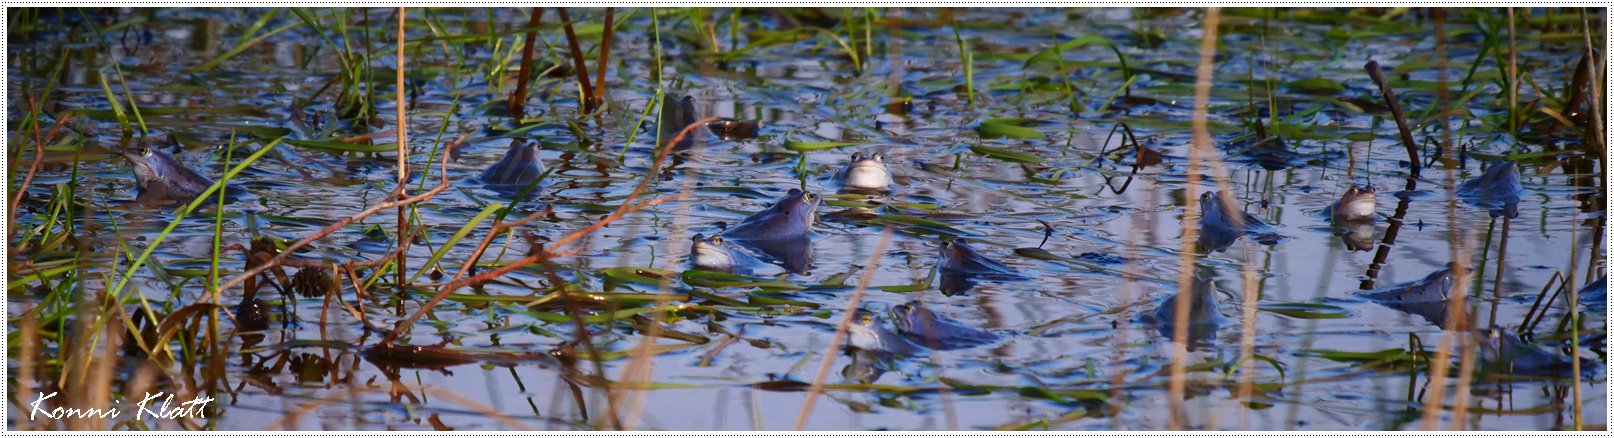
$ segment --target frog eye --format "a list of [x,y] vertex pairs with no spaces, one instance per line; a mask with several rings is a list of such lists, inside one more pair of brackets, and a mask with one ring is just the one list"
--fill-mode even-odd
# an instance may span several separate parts
[[951,240],[945,240],[941,242],[941,247],[944,248],[951,248],[954,242]]
[[884,159],[883,153],[876,153],[871,157],[877,162],[883,163],[883,159]]
[[855,162],[861,160],[863,156],[860,152],[854,152],[851,156],[851,160]]
[[721,236],[715,236],[712,238],[712,242],[717,245],[721,245],[723,244],[723,240]]
[[804,193],[803,197],[808,203],[816,202],[816,195],[810,192],[806,192],[808,193]]
[[150,146],[141,146],[140,150],[139,151],[140,155],[145,156],[151,156],[152,154],[152,150],[148,147]]
[[863,312],[858,315],[859,317],[859,322],[864,325],[868,325],[873,323],[873,315],[867,312]]

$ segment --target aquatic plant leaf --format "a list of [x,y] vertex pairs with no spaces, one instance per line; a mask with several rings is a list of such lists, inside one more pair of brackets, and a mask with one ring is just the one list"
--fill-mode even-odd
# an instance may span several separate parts
[[1368,352],[1357,352],[1327,349],[1302,349],[1297,352],[1298,355],[1317,357],[1339,362],[1382,362],[1406,359],[1413,357],[1408,351],[1397,348]]
[[503,203],[494,203],[486,207],[471,219],[447,240],[440,244],[438,248],[421,268],[409,279],[411,283],[424,273],[428,271],[427,267],[436,265],[446,253],[468,234],[489,217],[503,207]]
[[643,267],[613,267],[600,269],[596,272],[609,281],[619,283],[628,283],[658,286],[665,281],[672,281],[678,277],[679,273],[675,271]]
[[1334,93],[1343,92],[1346,88],[1341,84],[1331,79],[1315,77],[1288,82],[1286,86],[1311,92],[1329,92]]
[[1257,306],[1259,310],[1301,319],[1332,319],[1345,318],[1353,315],[1350,311],[1342,307],[1328,304],[1296,302],[1282,302],[1278,303],[1262,303]]
[[807,287],[784,281],[758,278],[729,273],[703,270],[687,270],[682,273],[683,282],[691,286],[721,288],[756,288],[782,290],[798,290],[805,289]]
[[789,299],[769,294],[753,293],[748,296],[749,304],[762,307],[771,306],[792,306],[816,309],[822,306],[817,303]]
[[1088,35],[1061,43],[1051,48],[1041,51],[1027,59],[1023,65],[1023,68],[1030,68],[1038,64],[1055,62],[1057,57],[1066,51],[1079,47],[1095,44],[1113,45],[1108,40],[1101,36],[1097,35]]
[[827,150],[836,148],[869,144],[868,142],[805,142],[790,140],[785,141],[785,148],[793,151],[804,152]]
[[1041,260],[1058,261],[1064,261],[1068,259],[1041,248],[1024,247],[1026,248],[1015,248],[1014,252],[1018,255],[1029,258]]
[[336,152],[365,153],[375,153],[397,151],[397,143],[366,144],[358,143],[347,143],[339,141],[327,141],[293,140],[287,139],[285,142],[292,145],[306,148]]
[[976,130],[982,138],[1046,139],[1044,134],[1028,127],[1038,122],[1034,120],[1021,118],[998,118],[984,121],[977,126]]
[[878,286],[877,289],[887,292],[900,293],[909,293],[929,290],[931,286],[929,279],[908,285]]
[[1043,158],[1033,155],[1004,149],[978,145],[970,147],[971,151],[981,155],[1006,161],[1025,163],[1041,163],[1045,161]]
[[919,226],[954,235],[963,235],[967,233],[952,227],[949,223],[913,216],[888,214],[878,216],[867,221],[872,224],[879,224],[892,223]]

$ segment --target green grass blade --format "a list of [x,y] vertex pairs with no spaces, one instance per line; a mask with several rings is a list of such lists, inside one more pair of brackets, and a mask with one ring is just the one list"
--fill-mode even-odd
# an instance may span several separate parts
[[410,277],[409,282],[413,282],[416,279],[430,267],[438,263],[441,258],[461,240],[491,215],[504,207],[502,203],[495,203],[487,206],[482,211],[472,218],[453,235],[439,246],[439,247],[414,275]]
[[234,168],[227,171],[221,179],[210,186],[178,212],[176,216],[159,234],[154,237],[144,250],[131,264],[111,290],[109,295],[118,296],[120,301],[123,300],[122,291],[137,270],[144,265],[146,261],[172,231],[178,226],[181,221],[215,193],[223,189],[223,181],[227,181],[244,170],[257,160],[271,151],[284,140],[283,136],[272,141],[249,156]]

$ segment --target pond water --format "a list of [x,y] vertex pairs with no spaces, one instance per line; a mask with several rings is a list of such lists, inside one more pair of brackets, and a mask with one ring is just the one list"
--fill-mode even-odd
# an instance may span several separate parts
[[[106,333],[126,333],[120,314],[170,315],[206,300],[217,219],[219,245],[249,247],[256,236],[296,241],[384,201],[395,186],[395,9],[13,9],[7,56],[12,187],[34,159],[29,98],[41,102],[43,126],[76,114],[50,146],[15,216],[7,301],[9,386],[81,393],[100,376],[122,400],[149,388],[217,398],[207,417],[187,423],[122,416],[93,428],[453,430],[506,429],[788,429],[796,425],[826,352],[833,363],[804,425],[808,429],[1405,429],[1544,430],[1602,426],[1607,416],[1604,314],[1588,310],[1575,334],[1562,327],[1568,298],[1556,298],[1533,331],[1535,345],[1565,355],[1576,333],[1586,370],[1525,379],[1482,368],[1459,387],[1460,351],[1432,318],[1365,300],[1360,292],[1418,281],[1456,260],[1474,275],[1464,282],[1470,326],[1517,328],[1558,273],[1576,288],[1604,275],[1604,156],[1582,141],[1585,108],[1564,108],[1586,40],[1576,10],[1517,10],[1518,127],[1509,125],[1505,10],[1314,10],[1222,10],[1207,115],[1214,146],[1199,169],[1190,156],[1195,79],[1205,12],[1197,9],[616,9],[601,111],[585,114],[566,35],[553,9],[540,18],[524,119],[507,115],[531,10],[410,9],[406,66],[411,194],[431,189],[445,173],[452,186],[414,208],[424,232],[408,248],[407,287],[369,268],[363,295],[342,275],[340,297],[285,298],[275,287],[258,284],[274,320],[258,335],[232,336],[212,355],[194,341],[162,361],[70,337],[78,321],[112,318]],[[383,337],[355,316],[388,330],[413,314],[465,265],[494,223],[482,214],[512,202],[477,179],[517,138],[535,141],[548,174],[536,195],[513,204],[505,220],[548,212],[494,238],[474,273],[513,263],[542,244],[575,253],[454,291],[396,342],[450,349],[450,359],[374,354]],[[791,188],[822,196],[806,259],[792,269],[758,262],[745,279],[688,273],[693,235],[718,233],[785,196]],[[212,179],[283,135],[285,139],[229,182],[247,192],[218,210],[211,200],[165,235],[175,207],[137,202],[136,177],[118,149],[138,147],[120,128],[120,111],[149,144]],[[898,330],[889,308],[915,301],[949,320],[996,335],[981,346],[898,355],[829,350],[852,299],[888,331]],[[675,198],[625,216],[567,246],[557,241],[610,215],[655,165],[658,99],[692,95],[697,114],[757,123],[756,135],[699,135],[695,146],[675,149],[638,200]],[[1172,332],[1150,317],[1177,289],[1185,257],[1211,286],[1220,325],[1198,326],[1184,356],[1185,400],[1174,404]],[[1187,197],[1217,189],[1277,235],[1240,238],[1218,251],[1182,253]],[[292,258],[343,263],[383,258],[398,235],[397,214],[391,208],[338,229]],[[1502,159],[1517,162],[1523,188],[1514,218],[1501,219],[1451,193]],[[959,292],[933,271],[946,237],[957,237],[1021,275],[1019,279],[985,279]],[[834,177],[854,153],[877,153],[896,178],[889,194],[840,193]],[[1376,221],[1337,233],[1322,212],[1355,183],[1376,187]],[[1415,178],[1393,119],[1362,66],[1377,60],[1413,126],[1422,168]],[[571,9],[569,15],[594,82],[604,9]],[[140,253],[160,241],[123,290],[122,313],[101,305]],[[27,421],[24,397],[12,397],[8,428],[91,426]],[[221,280],[247,269],[246,251],[225,249],[218,259]],[[339,100],[354,96],[373,105],[369,124]],[[1590,10],[1591,42],[1602,48],[1603,11]],[[1431,384],[1430,361],[1449,360],[1449,377]],[[237,285],[219,293],[232,309],[248,290]],[[75,366],[96,351],[103,370]],[[443,146],[464,135],[444,169]],[[1424,407],[1441,405],[1434,425],[1425,424]]]

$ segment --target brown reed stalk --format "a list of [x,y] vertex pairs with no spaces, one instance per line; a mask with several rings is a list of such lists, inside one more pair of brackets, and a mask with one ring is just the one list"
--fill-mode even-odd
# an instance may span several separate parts
[[[1437,346],[1435,356],[1430,365],[1428,391],[1421,419],[1423,430],[1435,430],[1439,427],[1438,416],[1443,409],[1446,393],[1446,380],[1451,369],[1451,350],[1455,343],[1459,350],[1466,350],[1471,342],[1466,301],[1472,276],[1468,269],[1471,256],[1469,249],[1473,245],[1465,245],[1459,231],[1455,189],[1456,185],[1456,162],[1450,150],[1452,142],[1450,129],[1442,129],[1441,155],[1445,170],[1448,231],[1447,239],[1452,261],[1453,287],[1447,306],[1450,310],[1442,327],[1444,332]],[[1439,74],[1439,84],[1435,103],[1438,109],[1447,105],[1445,55],[1444,9],[1434,9],[1434,20],[1436,39],[1436,57]],[[1452,427],[1457,427],[1466,410],[1467,388],[1471,372],[1459,375]],[[1459,363],[1459,370],[1472,369],[1473,363]],[[1447,112],[1442,112],[1442,126],[1449,126]],[[1467,354],[1459,351],[1459,362],[1463,362]]]
[[[1199,209],[1197,196],[1192,192],[1202,179],[1198,170],[1202,156],[1212,150],[1212,142],[1208,130],[1208,108],[1214,70],[1213,66],[1220,15],[1219,8],[1207,8],[1202,25],[1203,32],[1196,72],[1195,97],[1191,120],[1192,136],[1190,159],[1179,260],[1178,291],[1175,301],[1175,315],[1168,396],[1169,407],[1168,428],[1175,430],[1183,427],[1184,417],[1182,402],[1186,389],[1186,370],[1188,331],[1187,319],[1191,302],[1194,265],[1197,248]],[[1224,198],[1223,206],[1231,209],[1231,202]],[[1221,196],[1230,197],[1224,190]]]
[[507,103],[508,113],[511,118],[518,119],[522,118],[524,114],[528,83],[532,72],[532,61],[536,40],[537,31],[544,9],[540,7],[534,7],[529,20],[528,29],[525,38],[516,89],[509,98]]
[[817,397],[823,390],[823,385],[835,361],[836,353],[840,348],[847,331],[855,316],[862,298],[870,283],[894,229],[891,225],[887,224],[862,274],[859,278],[858,284],[849,298],[843,313],[843,317],[829,343],[821,355],[823,357],[814,379],[809,388],[792,429],[798,431],[803,430],[810,416]]
[[564,32],[567,38],[571,56],[574,63],[574,68],[582,94],[582,103],[584,107],[584,113],[592,113],[594,109],[595,94],[590,82],[587,67],[583,57],[583,53],[573,27],[572,22],[566,9],[562,7],[555,8],[562,19]]
[[614,29],[614,7],[606,7],[604,22],[605,26],[603,30],[601,44],[599,48],[599,59],[596,65],[597,71],[597,80],[593,83],[594,93],[591,100],[592,108],[596,109],[602,107],[603,99],[607,87],[605,78],[608,68],[608,62]]
[[1250,368],[1254,363],[1253,358],[1256,334],[1258,330],[1255,323],[1259,296],[1256,286],[1259,280],[1256,270],[1256,264],[1249,262],[1253,256],[1247,249],[1244,253],[1246,260],[1242,267],[1242,301],[1241,332],[1239,352],[1239,368],[1240,379],[1237,389],[1237,399],[1246,405],[1239,410],[1238,421],[1239,429],[1248,430],[1249,415],[1251,410],[1249,406],[1253,401],[1253,387],[1255,374]]
[[1401,141],[1406,149],[1412,175],[1416,176],[1421,172],[1421,166],[1416,143],[1412,136],[1410,128],[1393,91],[1383,76],[1382,71],[1376,60],[1370,60],[1364,67],[1367,73],[1379,88],[1397,126]]
[[[400,6],[397,10],[396,95],[397,155],[397,176],[399,187],[399,196],[407,196],[408,169],[407,162],[409,153],[405,77],[406,8]],[[397,216],[398,230],[396,280],[400,288],[406,281],[407,247],[410,242],[407,237],[410,228],[408,218],[408,206],[400,204],[397,208]]]

